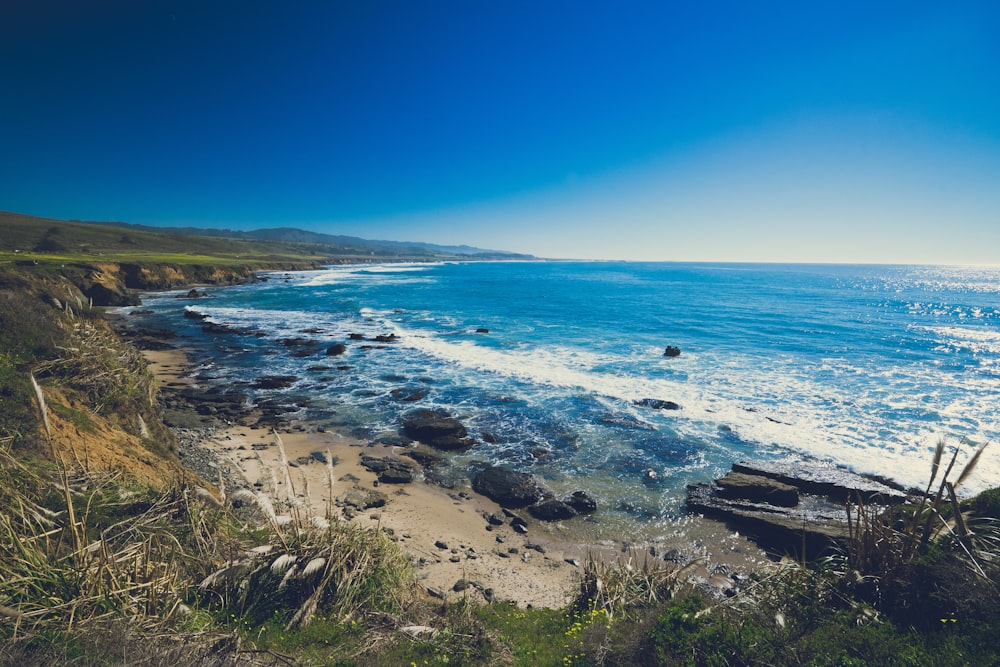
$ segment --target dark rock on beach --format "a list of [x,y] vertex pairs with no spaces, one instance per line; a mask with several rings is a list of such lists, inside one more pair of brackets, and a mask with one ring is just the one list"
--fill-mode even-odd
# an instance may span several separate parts
[[527,507],[527,512],[537,519],[545,521],[555,521],[573,518],[577,513],[571,506],[562,501],[554,499],[548,499]]
[[421,409],[407,413],[403,420],[403,431],[406,436],[437,449],[449,451],[467,449],[475,443],[468,437],[467,429],[456,419],[442,412],[428,409]]
[[543,496],[542,492],[532,475],[516,471],[500,466],[489,466],[474,476],[472,482],[473,488],[476,492],[488,497],[504,507],[513,508],[522,508],[537,503]]
[[361,465],[370,471],[376,473],[380,483],[389,483],[398,484],[409,483],[414,480],[414,467],[410,464],[392,456],[378,457],[363,455],[361,459]]

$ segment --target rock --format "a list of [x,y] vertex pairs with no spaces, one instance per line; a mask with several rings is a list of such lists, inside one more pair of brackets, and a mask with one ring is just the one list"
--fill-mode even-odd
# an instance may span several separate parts
[[681,352],[680,347],[672,346],[668,345],[665,349],[664,355],[662,356],[669,357],[676,357],[680,356]]
[[791,553],[797,559],[812,560],[822,555],[845,550],[848,531],[845,508],[814,496],[802,495],[798,506],[791,508],[781,507],[739,499],[727,499],[718,495],[715,485],[701,484],[688,487],[687,506],[689,511],[700,512],[706,516],[722,520],[731,528],[754,539],[761,547],[782,555]]
[[550,499],[528,506],[527,511],[534,517],[540,520],[547,521],[555,521],[573,518],[577,513],[570,505],[558,500]]
[[349,340],[356,341],[362,341],[364,340],[364,336],[362,334],[354,333],[350,333],[348,336]]
[[633,402],[636,406],[649,408],[657,410],[677,410],[682,409],[680,405],[672,401],[648,398],[644,398]]
[[803,493],[826,496],[834,502],[843,503],[850,499],[861,498],[865,503],[894,504],[905,502],[907,498],[905,493],[881,483],[827,463],[815,462],[792,463],[773,461],[743,461],[735,463],[732,467],[733,472],[764,476],[795,487]]
[[312,451],[309,456],[315,461],[324,464],[328,464],[329,460],[326,453],[321,451]]
[[481,334],[487,334],[491,331],[487,328],[481,327],[476,329],[476,333]]
[[597,508],[597,502],[584,491],[579,490],[574,492],[563,501],[579,514],[587,514],[595,512]]
[[251,386],[256,389],[284,389],[289,387],[297,381],[299,377],[292,375],[263,376],[254,381]]
[[828,464],[820,463],[788,463],[768,461],[744,461],[733,465],[732,472],[714,484],[701,484],[688,487],[687,506],[689,510],[725,521],[730,527],[755,539],[762,547],[781,554],[794,554],[796,558],[811,560],[828,553],[845,550],[849,533],[845,503],[851,498],[860,498],[871,508],[905,501],[905,494],[890,487]]
[[390,483],[399,484],[412,482],[414,478],[414,470],[413,466],[397,458],[388,456],[380,458],[362,454],[361,465],[367,469],[377,474],[379,483]]
[[425,470],[436,467],[442,464],[445,460],[441,456],[433,452],[420,449],[411,449],[401,452],[402,455],[412,459]]
[[424,389],[404,388],[396,388],[391,390],[389,394],[392,399],[404,402],[416,402],[421,400],[426,397],[428,392]]
[[327,348],[326,353],[327,356],[338,356],[344,354],[347,350],[347,346],[341,343],[337,343]]
[[403,429],[405,435],[434,448],[448,451],[466,449],[470,447],[475,443],[468,437],[467,429],[456,419],[442,412],[425,409],[411,411],[404,416]]
[[393,333],[388,334],[381,334],[376,336],[372,339],[376,342],[387,343],[391,343],[397,341],[397,336]]
[[202,321],[208,317],[207,315],[190,309],[185,309],[183,316],[184,318]]
[[718,494],[725,498],[741,499],[783,507],[795,507],[799,502],[799,492],[795,487],[767,477],[735,472],[731,472],[715,482],[719,489]]
[[380,492],[373,490],[366,490],[356,489],[345,495],[342,500],[342,504],[361,510],[384,506],[387,501],[387,497]]
[[433,587],[428,586],[426,589],[428,593],[433,597],[444,600],[446,596],[445,592]]
[[441,550],[447,550],[449,549],[448,544],[441,540],[439,540],[435,542],[435,547]]
[[474,476],[473,481],[473,488],[476,492],[488,497],[504,507],[519,508],[535,504],[542,498],[542,493],[533,476],[527,473],[517,472],[501,466],[489,466]]

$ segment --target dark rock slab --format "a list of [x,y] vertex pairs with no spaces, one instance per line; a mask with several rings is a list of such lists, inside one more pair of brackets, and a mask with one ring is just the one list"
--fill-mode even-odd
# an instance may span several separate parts
[[846,548],[848,533],[846,508],[816,496],[802,495],[798,506],[792,508],[782,507],[740,499],[726,499],[719,496],[715,485],[701,484],[688,487],[687,510],[724,521],[729,527],[754,539],[761,547],[781,555],[790,554],[799,559],[812,560],[820,556],[842,551]]
[[473,489],[477,492],[490,498],[502,506],[510,508],[522,508],[536,503],[542,499],[543,494],[533,476],[529,474],[511,470],[502,466],[490,466],[477,473],[473,478]]
[[860,498],[867,506],[878,508],[905,501],[906,494],[883,484],[829,464],[817,462],[794,463],[767,461],[743,461],[733,465],[732,472],[713,484],[701,484],[688,487],[687,508],[724,521],[733,529],[753,537],[762,547],[781,554],[790,554],[810,560],[825,554],[846,549],[849,533],[846,503]]
[[736,472],[731,472],[714,483],[719,487],[718,494],[724,498],[731,499],[738,499],[764,503],[781,507],[794,507],[799,504],[799,493],[796,487],[767,477]]
[[860,497],[865,503],[894,504],[905,502],[906,493],[828,463],[818,462],[788,463],[789,462],[755,460],[737,462],[732,467],[733,472],[767,477],[795,487],[803,493],[825,496],[835,502],[841,503]]

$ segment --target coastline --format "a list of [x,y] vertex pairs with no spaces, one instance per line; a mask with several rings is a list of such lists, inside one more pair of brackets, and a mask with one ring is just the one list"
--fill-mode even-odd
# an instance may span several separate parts
[[[248,406],[239,414],[216,415],[195,403],[169,409],[182,463],[229,496],[239,488],[265,491],[277,499],[301,503],[316,514],[351,521],[363,527],[382,529],[410,556],[421,588],[431,597],[452,600],[467,599],[479,602],[510,601],[522,607],[562,608],[574,600],[587,559],[636,565],[647,563],[688,570],[689,583],[711,595],[723,596],[736,589],[749,575],[771,565],[765,552],[745,537],[728,530],[724,524],[692,514],[674,534],[652,545],[632,543],[628,538],[599,544],[575,539],[572,527],[538,521],[523,513],[506,512],[500,505],[465,486],[450,490],[419,478],[409,483],[384,483],[360,462],[363,456],[395,459],[406,447],[363,442],[309,422],[292,422],[279,430],[258,425]],[[201,390],[185,351],[172,345],[142,351],[162,392]],[[527,524],[526,532],[516,531],[509,520],[515,514]],[[331,493],[326,458],[333,462],[333,488]]]

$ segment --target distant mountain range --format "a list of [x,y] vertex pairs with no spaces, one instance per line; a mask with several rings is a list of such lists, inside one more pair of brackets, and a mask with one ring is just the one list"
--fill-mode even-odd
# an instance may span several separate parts
[[377,255],[398,254],[408,255],[417,254],[452,255],[473,257],[477,259],[535,259],[532,255],[522,254],[499,250],[484,249],[466,245],[443,245],[420,242],[408,242],[366,239],[358,237],[327,234],[287,227],[269,228],[247,231],[185,227],[158,227],[128,223],[114,222],[104,224],[142,231],[181,235],[239,239],[255,241],[271,241],[286,244],[305,244],[345,249],[352,248],[363,249]]
[[161,227],[121,222],[87,222],[76,220],[58,220],[0,211],[0,252],[90,256],[101,255],[134,255],[167,254],[208,255],[262,260],[300,259],[305,255],[315,262],[326,258],[332,261],[442,261],[452,259],[499,260],[536,259],[530,255],[458,245],[439,245],[430,243],[371,240],[350,236],[326,234],[291,228],[272,228],[244,231],[183,227]]

